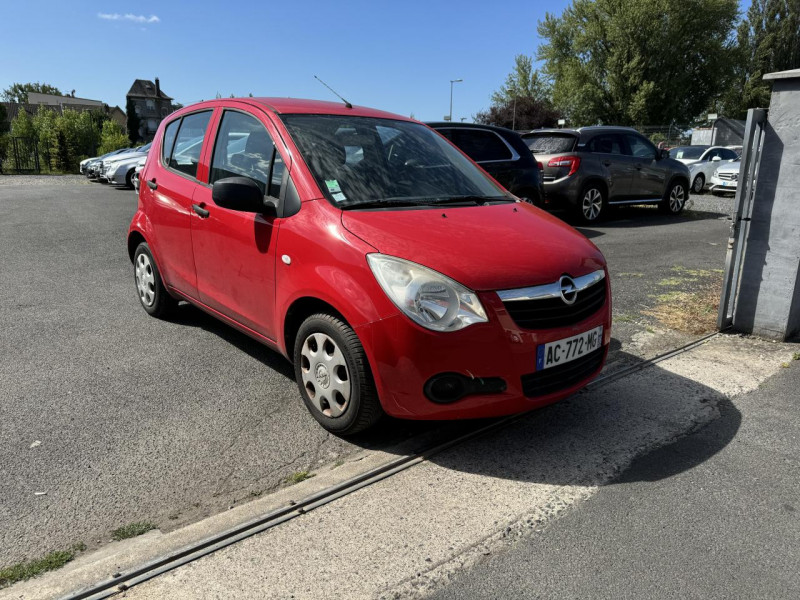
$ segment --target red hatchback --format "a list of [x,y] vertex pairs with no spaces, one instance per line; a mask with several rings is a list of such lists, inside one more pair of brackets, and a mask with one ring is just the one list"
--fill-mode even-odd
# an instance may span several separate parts
[[552,403],[580,389],[602,369],[610,339],[611,299],[604,257],[592,243],[569,226],[509,194],[446,139],[419,122],[377,110],[316,101],[247,98],[207,101],[181,109],[162,121],[141,176],[139,203],[127,239],[141,305],[153,316],[162,317],[181,300],[188,301],[285,355],[293,362],[300,393],[311,414],[328,430],[342,434],[354,433],[373,425],[384,413],[408,419],[477,418],[515,413]]

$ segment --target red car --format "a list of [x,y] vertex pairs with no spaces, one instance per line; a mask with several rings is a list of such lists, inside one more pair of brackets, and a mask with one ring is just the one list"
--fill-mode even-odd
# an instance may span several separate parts
[[205,101],[176,111],[162,122],[142,173],[138,207],[127,237],[139,298],[147,313],[162,318],[181,300],[186,300],[286,356],[293,362],[300,393],[313,416],[332,433],[351,434],[373,425],[384,413],[407,419],[477,418],[517,413],[557,401],[579,390],[602,369],[610,340],[611,299],[604,257],[590,241],[563,222],[511,195],[451,143],[425,125],[397,115],[350,105],[291,99],[249,98]]

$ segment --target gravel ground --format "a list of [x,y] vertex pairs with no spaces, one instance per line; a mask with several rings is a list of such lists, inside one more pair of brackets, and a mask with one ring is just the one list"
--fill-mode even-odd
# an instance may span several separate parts
[[0,186],[24,186],[28,187],[39,186],[68,185],[68,186],[81,185],[88,185],[93,183],[83,175],[77,174],[72,175],[0,175]]

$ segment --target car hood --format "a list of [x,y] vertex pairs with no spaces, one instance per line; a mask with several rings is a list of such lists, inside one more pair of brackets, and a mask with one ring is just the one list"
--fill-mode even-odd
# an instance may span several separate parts
[[724,166],[721,166],[715,171],[720,172],[739,172],[741,163],[737,161],[737,162],[726,163]]
[[115,155],[104,160],[105,163],[113,163],[126,160],[136,159],[140,159],[148,154],[145,152],[128,152]]
[[342,223],[346,229],[383,253],[418,263],[444,274],[476,291],[508,289],[552,282],[565,274],[576,277],[604,267],[605,261],[600,251],[583,235],[560,220],[526,203],[510,203],[497,205],[468,207],[446,207],[434,209],[382,210],[347,210],[342,212]]

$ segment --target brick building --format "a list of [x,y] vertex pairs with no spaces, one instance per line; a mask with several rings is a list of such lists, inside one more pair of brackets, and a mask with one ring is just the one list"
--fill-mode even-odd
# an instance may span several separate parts
[[141,139],[146,142],[152,141],[162,119],[171,113],[174,109],[171,98],[161,90],[159,79],[156,77],[154,82],[148,80],[136,79],[126,95],[127,99],[133,102],[134,109],[140,120],[139,134]]

